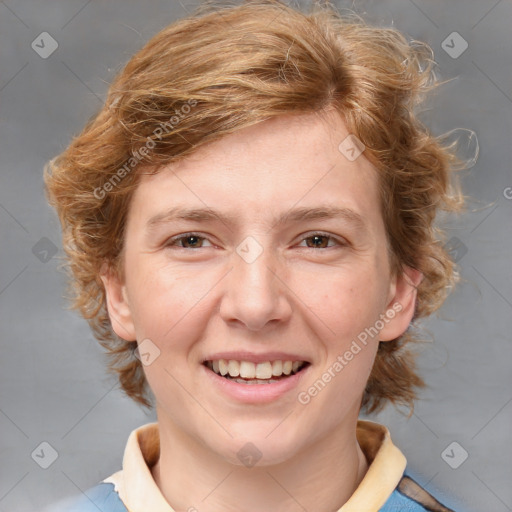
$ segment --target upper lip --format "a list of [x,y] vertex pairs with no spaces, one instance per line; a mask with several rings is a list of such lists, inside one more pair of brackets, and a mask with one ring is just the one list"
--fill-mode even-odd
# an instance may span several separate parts
[[258,354],[244,351],[231,351],[229,352],[220,352],[209,355],[204,358],[202,362],[218,360],[222,359],[226,360],[247,361],[255,363],[259,363],[278,360],[285,361],[299,361],[310,362],[307,358],[296,354],[280,352],[267,352]]

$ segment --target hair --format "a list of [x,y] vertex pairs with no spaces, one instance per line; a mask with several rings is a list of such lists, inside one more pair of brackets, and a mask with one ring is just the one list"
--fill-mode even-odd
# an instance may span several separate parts
[[151,407],[149,389],[140,360],[135,355],[136,341],[120,339],[113,331],[106,305],[106,293],[99,274],[104,264],[122,274],[121,256],[127,212],[142,169],[154,172],[235,131],[276,116],[337,111],[349,129],[365,146],[364,156],[376,167],[392,273],[400,276],[406,266],[422,271],[423,279],[417,287],[416,309],[410,327],[397,339],[380,343],[360,407],[368,413],[379,411],[387,402],[409,406],[412,412],[418,389],[426,385],[415,367],[414,342],[420,341],[413,327],[416,320],[437,311],[459,278],[455,266],[443,244],[445,232],[435,225],[437,211],[458,212],[465,204],[458,184],[449,179],[458,157],[423,125],[416,111],[428,92],[439,85],[429,46],[407,38],[396,29],[371,26],[352,13],[342,14],[327,3],[312,5],[308,13],[292,8],[278,0],[253,0],[238,4],[208,2],[188,16],[164,28],[131,58],[111,83],[105,104],[62,153],[49,162],[44,170],[49,203],[56,208],[60,219],[74,309],[78,309],[107,353],[109,370],[117,374],[123,391],[138,403]]

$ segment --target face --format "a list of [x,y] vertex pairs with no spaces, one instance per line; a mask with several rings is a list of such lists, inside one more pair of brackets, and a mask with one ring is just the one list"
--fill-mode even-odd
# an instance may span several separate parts
[[391,276],[376,171],[363,154],[351,162],[337,147],[349,134],[341,118],[332,112],[322,117],[315,115],[282,116],[239,131],[152,175],[143,175],[131,201],[126,228],[122,279],[110,274],[103,275],[113,327],[118,335],[128,340],[137,339],[147,379],[156,398],[159,419],[229,461],[240,465],[236,452],[247,442],[252,442],[264,454],[260,464],[281,462],[356,422],[364,387],[371,371],[379,340],[390,340],[405,332],[414,312],[415,290],[404,276]]

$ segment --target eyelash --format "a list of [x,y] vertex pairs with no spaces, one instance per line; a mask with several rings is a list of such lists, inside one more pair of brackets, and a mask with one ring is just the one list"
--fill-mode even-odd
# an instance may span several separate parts
[[[193,236],[206,241],[207,237],[202,236],[198,233],[194,232],[189,232],[170,238],[165,244],[166,247],[174,247],[180,249],[189,249],[185,247],[178,247],[174,245],[175,243]],[[306,237],[304,237],[301,241],[307,240],[316,236],[327,238],[334,241],[337,245],[342,247],[348,245],[348,243],[334,236],[327,233],[321,232],[314,232]],[[324,250],[334,248],[332,247],[319,248]],[[199,247],[190,249],[190,250],[195,250],[203,248]],[[309,249],[317,249],[314,247],[303,247]]]

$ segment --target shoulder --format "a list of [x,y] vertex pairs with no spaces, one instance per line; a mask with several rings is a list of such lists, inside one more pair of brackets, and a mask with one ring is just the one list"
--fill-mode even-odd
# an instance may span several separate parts
[[442,504],[416,482],[408,476],[404,475],[396,488],[379,512],[455,512],[448,508]]
[[103,482],[89,489],[79,496],[76,496],[60,502],[45,510],[45,512],[98,512],[99,509],[103,512],[129,512],[114,489],[114,484]]

